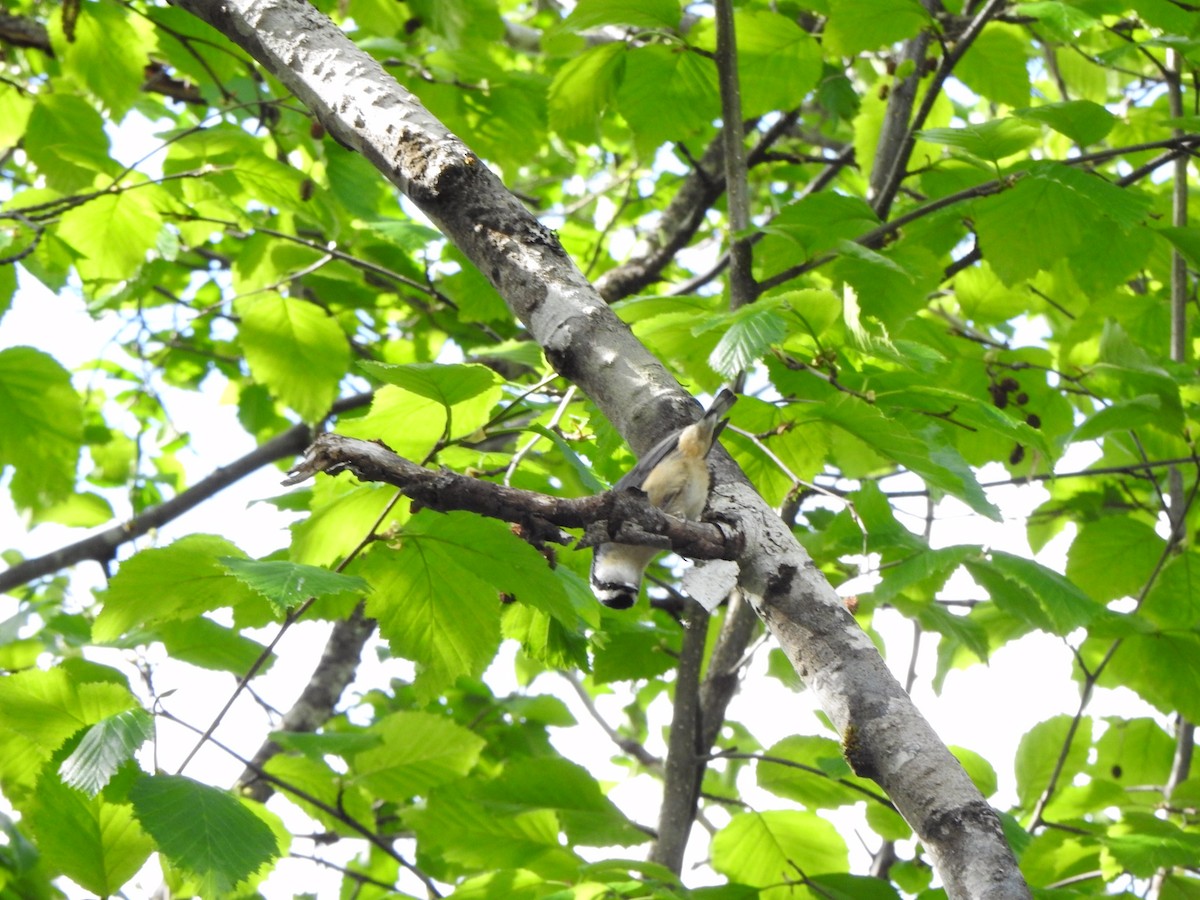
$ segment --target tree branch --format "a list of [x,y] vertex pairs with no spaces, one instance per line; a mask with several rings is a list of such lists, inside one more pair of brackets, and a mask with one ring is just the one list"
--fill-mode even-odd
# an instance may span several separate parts
[[[341,696],[355,676],[363,648],[375,629],[375,620],[365,617],[361,603],[348,618],[334,623],[321,657],[301,695],[284,716],[276,730],[288,732],[313,732],[329,720]],[[264,765],[282,749],[273,741],[266,741],[247,764],[238,781],[244,795],[265,803],[274,790],[271,780],[261,778]]]
[[989,0],[966,27],[955,43],[953,49],[946,53],[938,67],[917,111],[907,128],[897,150],[891,158],[891,167],[882,181],[872,204],[876,212],[881,218],[886,219],[899,188],[904,179],[907,166],[916,142],[916,134],[924,126],[944,83],[988,22],[1000,9],[1007,0]]
[[[118,547],[167,524],[255,470],[274,462],[296,456],[312,439],[313,429],[301,423],[261,445],[234,462],[222,467],[176,496],[118,525],[42,556],[23,561],[0,573],[0,594],[32,581],[84,561],[91,560],[102,564],[114,559]],[[371,394],[360,394],[337,402],[331,411],[331,415],[357,408],[369,402]]]
[[326,433],[317,438],[283,483],[293,485],[321,471],[331,475],[348,470],[362,481],[390,483],[419,504],[441,511],[464,510],[519,524],[528,540],[572,544],[574,539],[560,528],[588,528],[584,546],[605,541],[658,546],[695,559],[735,559],[741,542],[715,524],[677,519],[652,506],[644,497],[632,491],[608,492],[581,498],[560,498],[489,482],[451,472],[426,469],[399,456],[380,443]]
[[657,838],[649,854],[650,861],[663,865],[677,875],[681,872],[684,854],[696,814],[699,789],[706,763],[700,744],[701,737],[700,678],[710,618],[708,612],[697,603],[692,603],[689,609],[676,676],[673,703],[673,716],[668,738],[668,751],[664,767],[664,790],[659,819]]

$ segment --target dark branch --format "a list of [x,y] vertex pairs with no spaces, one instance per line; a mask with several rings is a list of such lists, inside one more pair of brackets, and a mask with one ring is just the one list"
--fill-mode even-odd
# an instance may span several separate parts
[[583,498],[560,498],[480,480],[445,470],[429,470],[401,457],[382,444],[333,434],[319,435],[283,483],[294,485],[321,471],[331,475],[347,470],[363,481],[392,484],[413,500],[438,511],[465,510],[521,525],[531,540],[570,544],[574,539],[560,528],[586,528],[589,532],[582,545],[614,540],[623,543],[661,546],[693,559],[734,559],[741,550],[740,536],[732,536],[715,524],[685,521],[663,513],[635,492],[607,492]]

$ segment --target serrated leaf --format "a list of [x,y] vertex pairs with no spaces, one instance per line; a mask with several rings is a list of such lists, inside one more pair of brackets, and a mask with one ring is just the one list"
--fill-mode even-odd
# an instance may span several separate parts
[[297,751],[314,760],[321,760],[327,753],[348,758],[358,753],[380,746],[383,741],[383,736],[374,732],[364,731],[323,733],[275,731],[270,734],[270,738],[285,749]]
[[71,93],[48,92],[40,94],[30,116],[22,146],[52,189],[66,193],[91,189],[98,173],[117,174],[117,165],[109,156],[109,141],[104,129],[104,122],[94,106],[82,97]]
[[292,609],[311,597],[364,593],[371,587],[365,580],[319,567],[279,560],[250,560],[234,557],[222,557],[219,561],[235,578],[267,599],[281,613]]
[[163,220],[155,205],[156,188],[152,186],[146,189],[101,196],[90,202],[70,209],[62,215],[58,229],[58,236],[72,247],[78,255],[75,264],[80,275],[89,286],[104,288],[120,282],[141,266],[148,252],[155,248]]
[[61,667],[46,671],[32,670],[16,673],[0,679],[0,730],[14,731],[48,752],[54,751],[71,735],[110,716],[137,707],[137,701],[124,685],[99,682],[78,683]]
[[346,336],[335,320],[314,304],[268,292],[250,295],[235,300],[234,309],[240,317],[238,340],[254,379],[268,388],[273,396],[294,410],[306,421],[315,421],[327,414],[337,394],[338,385],[349,363],[350,351]]
[[28,823],[41,854],[47,864],[64,873],[88,891],[102,897],[118,895],[123,885],[138,872],[154,848],[152,841],[139,826],[129,805],[108,802],[101,796],[89,798],[79,791],[65,785],[51,772],[45,772],[39,780],[28,816]]
[[995,163],[1029,147],[1041,136],[1038,129],[1016,118],[1003,118],[956,128],[936,128],[923,130],[918,135],[925,141],[961,149],[980,159]]
[[972,576],[987,589],[993,600],[1011,614],[1053,634],[1064,635],[1079,627],[1085,626],[1102,613],[1103,608],[1061,575],[1035,561],[999,551],[991,551],[988,562],[969,560],[965,563]]
[[359,362],[358,366],[380,380],[437,402],[446,407],[451,407],[480,395],[498,383],[498,377],[495,372],[483,365],[418,363],[396,365],[367,361]]
[[483,807],[498,816],[509,816],[535,810],[551,810],[556,814],[570,845],[608,846],[613,845],[628,846],[645,842],[649,837],[633,825],[601,791],[599,785],[585,769],[564,759],[548,758],[510,760],[495,779],[481,783],[471,793]]
[[[738,66],[743,118],[763,115],[776,110],[791,108],[815,86],[822,72],[822,57],[820,44],[791,18],[772,9],[735,9],[735,26],[738,48]],[[691,31],[689,38],[693,45],[712,52],[716,47],[716,24],[712,19],[702,18]]]
[[231,895],[236,885],[279,855],[279,845],[270,827],[228,792],[204,785],[183,776],[143,775],[132,786],[129,796],[139,823],[153,837],[158,849],[171,863],[187,871],[197,879],[203,896],[217,898]]
[[1183,830],[1173,822],[1161,820],[1149,813],[1127,810],[1122,813],[1122,821],[1111,825],[1102,839],[1105,854],[1118,864],[1116,870],[1126,872],[1138,878],[1149,878],[1156,872],[1178,866],[1191,868],[1200,857],[1200,834]]
[[781,900],[792,895],[792,888],[782,883],[794,872],[793,861],[801,861],[806,876],[842,872],[848,867],[847,848],[835,826],[815,814],[797,811],[768,811],[736,814],[712,840],[711,855],[713,868],[735,881],[760,887],[762,900]]
[[82,438],[82,404],[71,383],[69,373],[53,358],[29,346],[0,350],[0,409],[4,409],[4,424],[0,431],[0,467],[13,467],[15,471],[11,487],[13,498],[19,508],[44,507],[66,498],[72,487]]
[[132,627],[198,615],[216,608],[254,601],[259,595],[234,578],[218,560],[223,557],[231,557],[239,552],[235,546],[222,538],[209,535],[189,535],[166,547],[144,550],[122,563],[104,595],[104,604],[93,625],[93,639],[101,643],[115,640]]
[[438,514],[425,511],[406,523],[397,552],[372,552],[362,572],[374,589],[365,602],[367,613],[376,620],[395,653],[419,663],[418,692],[428,697],[463,675],[478,676],[491,659],[500,640],[500,593],[506,593],[573,625],[576,616],[561,583],[549,570],[545,561],[531,546],[514,535],[506,524],[465,513]]
[[478,868],[519,868],[532,870],[547,879],[572,879],[578,876],[580,861],[570,849],[560,845],[560,828],[555,814],[548,809],[526,810],[502,816],[476,798],[479,782],[463,780],[441,786],[433,791],[424,809],[414,810],[406,814],[422,844],[453,862]]
[[1045,269],[1049,269],[1078,246],[1093,210],[1077,196],[1057,182],[1043,178],[1025,177],[1008,189],[974,203],[974,220],[981,247],[993,270],[1006,285],[1012,285]]
[[[282,783],[281,793],[337,834],[360,835],[345,820],[345,816],[362,825],[368,825],[374,821],[371,796],[361,788],[347,783],[346,777],[334,771],[322,759],[276,754],[265,765],[267,773]],[[325,809],[290,789],[299,790],[323,804]]]
[[802,804],[811,809],[831,809],[855,804],[863,800],[865,795],[853,786],[859,785],[870,791],[876,790],[870,782],[856,777],[846,762],[836,741],[823,737],[808,735],[794,735],[779,741],[764,752],[765,759],[756,764],[756,774],[759,786],[779,796]]
[[788,334],[786,321],[773,304],[764,303],[745,306],[729,316],[729,326],[709,356],[709,364],[715,372],[727,378],[732,378],[758,361],[771,346],[780,342]]
[[1116,123],[1116,117],[1101,105],[1088,100],[1076,100],[1059,103],[1048,104],[1015,110],[1014,115],[1030,120],[1041,122],[1080,145],[1085,146],[1098,142],[1108,135]]
[[706,128],[719,114],[719,97],[715,68],[709,60],[694,52],[683,52],[658,44],[638,46],[627,52],[625,76],[617,92],[618,109],[633,131],[638,148],[648,152],[668,140],[682,140]]
[[1029,45],[1024,36],[1015,26],[1007,26],[1001,23],[992,23],[978,36],[954,69],[954,75],[976,93],[995,102],[1017,107],[1029,102],[1030,80],[1027,64]]
[[83,8],[75,23],[74,35],[67,41],[58,27],[50,29],[56,55],[64,69],[99,98],[113,119],[119,122],[141,94],[146,77],[145,71],[147,55],[151,50],[129,17],[117,7],[98,4]]
[[431,788],[465,776],[476,763],[486,742],[470,731],[443,717],[421,712],[401,711],[386,716],[371,727],[370,732],[382,738],[382,743],[355,755],[351,781],[386,799],[402,802],[419,795],[426,795]]
[[137,708],[122,712],[98,722],[87,730],[75,749],[59,766],[59,775],[65,784],[95,797],[122,764],[132,759],[141,745],[153,735],[153,720],[144,710]]
[[999,511],[987,498],[970,468],[958,453],[944,441],[926,439],[910,431],[899,422],[884,416],[877,408],[851,398],[840,396],[815,410],[815,414],[858,438],[881,454],[921,476],[931,487],[960,498],[978,512],[996,521],[1000,520]]
[[617,89],[623,77],[626,47],[623,43],[615,42],[597,45],[563,64],[556,74],[549,88],[547,101],[550,126],[565,137],[583,142],[595,140],[601,115],[615,100]]

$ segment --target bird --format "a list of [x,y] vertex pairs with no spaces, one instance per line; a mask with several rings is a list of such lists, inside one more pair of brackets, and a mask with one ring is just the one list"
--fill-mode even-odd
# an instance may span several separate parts
[[[723,417],[737,399],[733,392],[723,387],[698,421],[675,431],[663,439],[638,461],[613,487],[613,491],[638,490],[644,493],[651,504],[674,516],[689,520],[700,520],[707,501],[710,485],[707,457],[728,420]],[[630,608],[636,601],[644,570],[660,549],[651,546],[610,543],[595,546],[589,581],[597,598],[606,607],[621,610]]]

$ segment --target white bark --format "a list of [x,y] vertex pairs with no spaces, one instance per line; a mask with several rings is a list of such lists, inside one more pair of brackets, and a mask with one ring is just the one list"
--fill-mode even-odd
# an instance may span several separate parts
[[[668,431],[689,421],[691,401],[669,374],[604,303],[562,249],[555,235],[528,213],[476,156],[370,57],[355,47],[328,19],[302,0],[175,0],[239,44],[311,109],[334,137],[359,151],[419,206],[495,286],[558,371],[582,388],[640,454]],[[738,524],[747,541],[740,562],[742,588],[841,734],[844,751],[855,771],[878,781],[927,847],[951,898],[1029,898],[996,815],[917,710],[809,557],[728,456],[718,455],[716,510]]]

